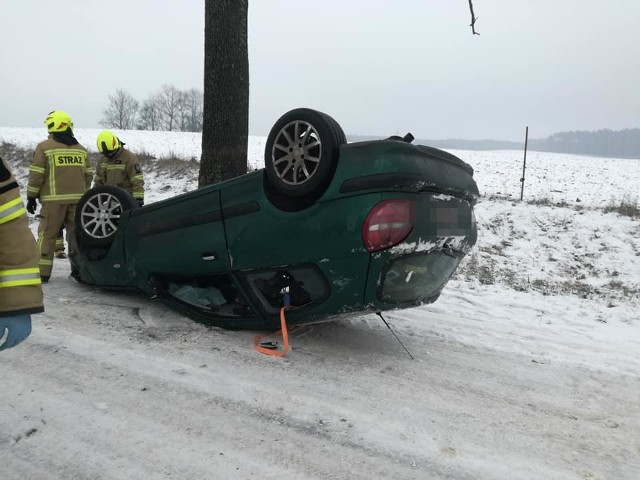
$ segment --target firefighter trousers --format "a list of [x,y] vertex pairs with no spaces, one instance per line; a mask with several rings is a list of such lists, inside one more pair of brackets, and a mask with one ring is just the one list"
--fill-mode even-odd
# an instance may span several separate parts
[[38,263],[41,277],[51,277],[56,241],[63,226],[66,230],[67,242],[74,233],[74,221],[76,204],[61,204],[53,202],[47,202],[42,204],[40,212],[40,221],[38,231],[38,244],[40,255]]

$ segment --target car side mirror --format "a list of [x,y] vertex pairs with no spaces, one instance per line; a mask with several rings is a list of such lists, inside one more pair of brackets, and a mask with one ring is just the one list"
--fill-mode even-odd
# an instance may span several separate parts
[[407,133],[404,137],[401,137],[397,135],[393,135],[387,138],[389,140],[403,141],[407,143],[411,143],[415,138],[411,133]]

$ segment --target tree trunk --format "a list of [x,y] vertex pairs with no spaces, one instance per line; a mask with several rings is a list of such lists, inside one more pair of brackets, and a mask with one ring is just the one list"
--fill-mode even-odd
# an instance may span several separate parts
[[202,152],[198,183],[199,188],[247,173],[247,156],[249,101],[249,67],[247,34],[248,0],[205,0],[205,31],[204,100],[202,143]]

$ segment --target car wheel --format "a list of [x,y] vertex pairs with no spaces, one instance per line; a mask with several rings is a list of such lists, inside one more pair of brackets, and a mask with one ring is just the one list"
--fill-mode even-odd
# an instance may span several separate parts
[[338,160],[340,146],[346,142],[345,134],[337,122],[327,114],[307,108],[299,108],[287,112],[276,121],[269,134],[265,149],[265,169],[268,180],[275,191],[281,194],[293,197],[317,197],[326,190],[335,172]]
[[83,246],[92,247],[105,247],[110,245],[116,232],[120,217],[124,211],[135,208],[138,204],[130,193],[120,188],[109,186],[97,186],[86,192],[81,198],[76,208],[75,221],[75,227],[79,241]]
[[336,137],[338,140],[338,146],[348,143],[347,142],[346,136],[342,128],[337,121],[330,116],[326,114],[323,113],[322,115],[327,118],[328,121],[332,124],[335,131]]

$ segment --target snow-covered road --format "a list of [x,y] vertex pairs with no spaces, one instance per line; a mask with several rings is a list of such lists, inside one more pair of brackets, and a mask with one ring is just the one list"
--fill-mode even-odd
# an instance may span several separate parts
[[[640,392],[637,325],[620,326],[596,321],[595,304],[574,313],[574,299],[538,301],[528,293],[508,293],[496,288],[453,281],[436,304],[385,316],[415,359],[410,358],[376,315],[300,328],[291,332],[292,352],[282,359],[263,356],[250,347],[254,332],[233,332],[203,327],[138,294],[106,292],[71,282],[66,263],[56,262],[52,282],[45,286],[47,312],[37,317],[33,336],[21,346],[0,355],[0,466],[5,480],[102,479],[368,479],[637,479],[640,475]],[[619,347],[600,337],[623,328],[630,329]]]

